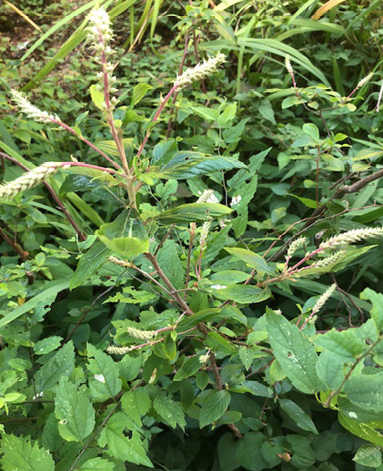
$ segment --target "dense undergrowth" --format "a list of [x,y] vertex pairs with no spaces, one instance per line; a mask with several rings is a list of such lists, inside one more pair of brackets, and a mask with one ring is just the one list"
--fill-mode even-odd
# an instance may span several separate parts
[[383,244],[383,142],[381,104],[381,1],[267,1],[184,2],[126,0],[59,3],[25,0],[17,6],[5,1],[0,16],[4,32],[0,42],[0,153],[3,184],[0,188],[0,342],[1,467],[4,471],[143,470],[152,468],[171,471],[298,470],[319,471],[382,470],[383,424]]

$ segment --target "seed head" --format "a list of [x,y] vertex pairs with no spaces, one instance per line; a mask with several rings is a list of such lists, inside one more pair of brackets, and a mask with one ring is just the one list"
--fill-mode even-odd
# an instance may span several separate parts
[[367,83],[370,81],[374,74],[372,73],[371,73],[367,75],[367,76],[360,80],[356,88],[357,89],[361,88],[362,87]]
[[38,122],[45,123],[50,123],[56,121],[61,122],[60,118],[56,115],[49,114],[48,112],[41,110],[31,103],[24,95],[24,94],[16,90],[11,90],[13,100],[19,108],[21,112],[25,114],[29,117]]
[[324,305],[330,297],[331,297],[337,286],[334,282],[323,294],[322,294],[316,303],[313,308],[312,313],[313,314],[317,313]]
[[184,88],[188,86],[195,81],[202,80],[216,71],[218,66],[219,66],[225,62],[225,54],[220,53],[215,57],[210,57],[206,60],[192,68],[188,68],[182,75],[178,76],[174,83],[179,90]]
[[288,249],[286,258],[289,260],[294,254],[294,253],[306,244],[306,238],[304,237],[299,237],[291,243]]
[[289,56],[287,55],[285,58],[285,66],[290,75],[293,76],[294,74],[294,73],[290,60]]
[[9,199],[12,198],[20,192],[27,190],[36,186],[43,182],[47,178],[58,171],[59,168],[63,166],[61,163],[55,162],[47,162],[36,168],[24,174],[20,177],[15,180],[8,183],[4,185],[0,186],[0,198],[5,198]]
[[333,237],[325,241],[320,244],[320,248],[333,248],[346,245],[365,240],[369,238],[379,237],[383,237],[383,227],[378,227],[374,228],[369,228],[355,229]]
[[157,336],[157,332],[153,331],[141,330],[134,327],[127,327],[126,329],[127,333],[133,337],[134,337],[141,340],[147,340],[149,341],[153,339]]
[[123,355],[133,350],[135,348],[129,347],[121,347],[114,345],[109,345],[111,346],[107,347],[107,352],[111,354],[122,355]]

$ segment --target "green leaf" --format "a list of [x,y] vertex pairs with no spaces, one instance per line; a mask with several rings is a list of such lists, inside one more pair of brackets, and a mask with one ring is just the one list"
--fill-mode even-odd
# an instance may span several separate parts
[[379,467],[382,463],[382,455],[381,448],[375,445],[362,445],[358,450],[353,459],[357,463],[364,466],[375,468]]
[[235,302],[245,304],[262,302],[270,297],[271,293],[269,289],[262,289],[257,287],[253,285],[233,285],[228,287],[220,288],[215,288],[213,293],[217,293],[225,299],[235,301]]
[[87,460],[79,469],[79,471],[114,471],[115,467],[114,463],[113,463],[101,458],[92,458],[94,459]]
[[195,152],[186,151],[182,152],[179,152],[165,165],[156,173],[159,178],[174,178],[178,180],[183,180],[219,171],[230,170],[236,168],[246,168],[246,165],[234,158],[223,156],[208,156]]
[[377,293],[370,288],[366,288],[360,295],[360,298],[364,300],[370,300],[372,303],[372,307],[370,313],[371,317],[374,321],[379,331],[382,332],[383,330],[383,293]]
[[82,440],[90,435],[94,428],[95,424],[95,412],[87,394],[87,390],[83,388],[79,388],[66,380],[62,378],[56,390],[55,405],[55,411],[56,417],[60,420],[58,427],[60,435],[67,441],[73,441],[82,442]]
[[52,337],[47,337],[36,343],[33,348],[35,354],[39,355],[43,355],[51,352],[59,347],[63,338],[59,336],[50,336]]
[[223,336],[216,332],[211,331],[206,338],[205,344],[216,352],[230,354],[236,353],[236,347],[228,340],[223,337]]
[[130,257],[139,255],[149,250],[149,239],[145,228],[140,220],[131,218],[131,212],[125,209],[113,222],[102,225],[99,230],[96,231],[96,234],[105,245],[111,250],[125,257]]
[[87,347],[88,358],[90,358],[88,368],[89,372],[93,375],[89,382],[91,393],[96,402],[102,402],[110,398],[113,398],[120,392],[122,384],[120,379],[118,366],[109,355],[106,354],[89,343]]
[[177,372],[173,379],[173,381],[181,381],[190,377],[191,376],[195,375],[197,371],[201,368],[202,364],[201,364],[199,356],[195,356],[190,358],[185,359],[185,360]]
[[350,401],[357,406],[369,410],[373,410],[377,412],[383,412],[383,372],[369,375],[364,374],[357,376],[351,376],[345,384],[345,392]]
[[224,205],[212,203],[194,203],[190,204],[186,204],[178,206],[173,209],[161,212],[152,219],[157,220],[163,224],[167,224],[187,222],[201,222],[209,220],[212,218],[218,218],[226,216],[230,214],[232,210]]
[[[141,441],[139,433],[135,430],[136,428],[127,416],[122,413],[115,413],[108,421],[99,438],[99,445],[102,447],[108,446],[107,453],[118,460],[127,461],[134,464],[147,466],[152,468],[153,466],[151,462],[147,456],[146,451]],[[127,428],[133,429],[131,439],[124,435],[124,430]]]
[[70,280],[56,280],[54,281],[45,283],[45,289],[40,293],[35,296],[20,306],[14,309],[9,313],[0,319],[0,328],[3,327],[19,317],[35,308],[39,304],[43,304],[44,306],[49,305],[54,301],[54,297],[60,292],[64,290],[69,288]]
[[302,429],[313,433],[318,434],[318,432],[311,418],[306,414],[302,408],[292,401],[288,399],[280,399],[279,403],[281,407],[292,420]]
[[275,357],[283,368],[287,376],[295,387],[300,391],[311,394],[320,391],[322,386],[316,372],[316,365],[318,358],[314,347],[299,329],[296,325],[292,325],[284,316],[275,313],[269,310],[266,315],[268,332],[271,346]]
[[261,448],[262,443],[265,439],[264,434],[257,432],[250,432],[245,434],[243,438],[239,440],[237,449],[235,453],[235,458],[238,463],[245,469],[251,471],[260,471],[269,468],[267,463],[262,455]]
[[153,402],[153,408],[161,418],[163,422],[175,429],[178,424],[184,430],[186,423],[183,410],[180,403],[174,401],[169,397],[162,392],[157,395]]
[[81,256],[75,272],[70,281],[70,288],[71,290],[78,287],[83,285],[105,262],[110,255],[111,255],[112,251],[101,242],[97,242],[85,254]]
[[99,86],[94,84],[90,86],[90,93],[92,101],[97,108],[101,110],[103,110],[105,106],[105,102],[104,95],[103,91],[101,91]]
[[320,138],[319,130],[315,124],[311,123],[305,123],[302,128],[303,132],[307,135],[310,136],[313,141],[318,142]]
[[344,414],[341,411],[338,415],[338,419],[340,423],[346,430],[368,442],[370,442],[380,447],[383,447],[383,435],[368,424],[360,423]]
[[337,358],[332,352],[328,351],[321,352],[321,354],[317,363],[316,368],[317,373],[318,377],[323,383],[329,389],[335,390],[339,388],[343,380],[345,375],[344,370],[344,358]]
[[274,274],[273,270],[270,268],[264,258],[257,254],[248,250],[240,248],[233,248],[225,247],[225,250],[232,255],[237,257],[253,268],[260,274],[266,273],[271,275]]
[[74,349],[73,342],[71,341],[66,344],[38,370],[35,376],[35,384],[36,392],[39,393],[51,389],[56,386],[60,379],[65,378],[69,378],[74,370]]
[[201,409],[199,418],[200,422],[200,429],[218,420],[226,411],[230,403],[231,397],[229,392],[225,390],[219,391],[213,391],[208,397],[203,404]]
[[364,342],[358,337],[356,332],[350,329],[348,330],[338,331],[332,328],[332,330],[322,335],[317,336],[315,340],[315,344],[324,350],[332,353],[333,360],[338,362],[342,361],[344,362],[351,361],[364,351],[366,346]]
[[55,467],[55,464],[51,455],[48,451],[43,448],[40,448],[37,443],[33,445],[29,437],[17,437],[13,435],[9,435],[3,434],[1,441],[1,451],[3,454],[2,458],[0,459],[3,471],[34,471],[38,470],[45,471],[54,471]]
[[133,107],[137,104],[143,99],[146,94],[148,90],[152,89],[153,87],[146,83],[139,83],[134,87],[132,95],[132,99],[131,106]]
[[158,262],[161,268],[176,289],[180,289],[184,288],[184,270],[179,259],[177,252],[177,245],[174,240],[167,239],[158,253]]
[[151,400],[149,395],[145,388],[140,388],[134,390],[128,391],[123,395],[121,399],[121,403],[122,407],[125,412],[138,426],[142,426],[141,417],[149,412],[151,405]]

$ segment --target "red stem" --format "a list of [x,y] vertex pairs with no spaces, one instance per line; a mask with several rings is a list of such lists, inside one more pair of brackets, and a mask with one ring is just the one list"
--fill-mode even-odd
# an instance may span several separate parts
[[[167,102],[171,97],[178,87],[178,86],[177,82],[168,93],[159,107],[152,121],[152,124],[156,122],[158,119],[163,109]],[[137,160],[140,157],[146,144],[151,132],[152,131],[148,130],[142,143],[137,154]]]
[[52,118],[51,122],[62,127],[74,135],[94,150],[101,155],[112,164],[115,168],[120,169],[122,168],[96,146],[85,138],[77,134],[74,129],[58,120]]

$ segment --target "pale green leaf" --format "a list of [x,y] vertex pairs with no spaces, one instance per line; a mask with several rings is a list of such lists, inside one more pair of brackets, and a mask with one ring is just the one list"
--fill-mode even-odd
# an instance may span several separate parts
[[266,273],[271,274],[275,273],[268,265],[264,258],[257,254],[249,250],[244,249],[240,248],[234,248],[226,247],[225,250],[232,255],[237,257],[248,265],[256,270],[260,274]]
[[79,471],[113,471],[115,468],[115,464],[102,458],[92,458],[94,459],[87,460],[79,469]]
[[130,257],[139,255],[149,250],[149,239],[145,228],[140,220],[131,218],[131,212],[125,209],[113,222],[102,225],[96,233],[100,240],[111,250],[125,257]]
[[370,445],[362,445],[358,450],[353,459],[357,463],[363,466],[374,468],[378,468],[382,463],[382,454],[381,447],[374,445]]

